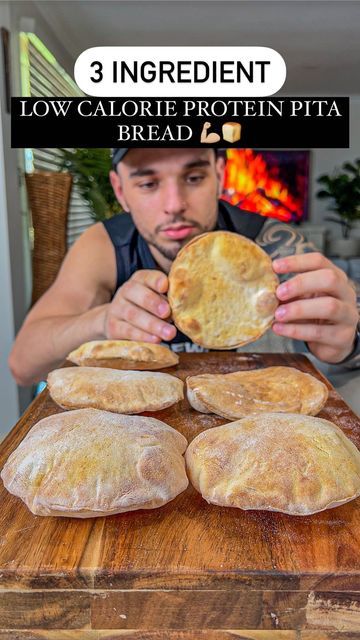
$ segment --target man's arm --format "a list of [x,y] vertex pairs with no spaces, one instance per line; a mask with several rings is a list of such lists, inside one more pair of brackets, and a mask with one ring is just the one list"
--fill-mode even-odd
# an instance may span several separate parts
[[306,342],[310,351],[320,360],[332,364],[339,364],[354,352],[359,315],[357,309],[355,292],[344,272],[318,252],[291,256],[273,261],[273,268],[277,274],[286,273],[296,274],[289,280],[278,287],[276,294],[281,303],[275,313],[275,323],[272,328],[277,334]]
[[129,280],[121,285],[111,301],[116,285],[116,260],[113,246],[103,225],[99,223],[87,230],[70,250],[65,259],[55,282],[30,311],[17,337],[9,359],[9,366],[18,384],[26,386],[44,378],[48,372],[59,365],[73,349],[85,342],[97,339],[128,339],[158,343],[162,340],[171,340],[176,334],[176,328],[166,320],[170,315],[170,308],[165,296],[168,286],[168,280],[165,274],[157,270],[140,270],[134,273]]
[[[274,332],[281,336],[304,341],[311,352],[322,361],[335,364],[341,364],[343,359],[347,358],[347,367],[358,367],[358,359],[355,348],[356,340],[356,328],[359,317],[354,288],[343,271],[322,255],[318,251],[298,230],[273,220],[266,222],[257,239],[258,244],[274,259],[273,266],[283,284],[276,290],[280,305],[276,312],[276,321],[273,327]],[[353,354],[352,359],[348,359],[349,354]]]
[[[305,237],[303,233],[298,229],[286,224],[273,219],[267,219],[256,239],[256,243],[264,249],[270,256],[273,260],[291,255],[301,254],[318,251],[315,245]],[[282,280],[287,279],[288,274],[284,274],[279,278]]]
[[19,385],[28,385],[43,378],[50,370],[60,364],[69,352],[85,341],[104,337],[104,310],[111,297],[111,293],[116,284],[116,266],[113,248],[103,225],[99,223],[92,226],[80,237],[67,254],[57,277],[54,283],[29,312],[19,333],[9,357],[9,366],[14,377]]

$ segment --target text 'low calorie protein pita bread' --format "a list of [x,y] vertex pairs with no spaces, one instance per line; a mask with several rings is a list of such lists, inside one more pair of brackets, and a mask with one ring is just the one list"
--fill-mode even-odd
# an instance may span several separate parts
[[204,374],[188,377],[186,381],[188,399],[191,406],[198,411],[205,413],[214,413],[220,416],[233,420],[252,414],[267,412],[298,412],[302,414],[316,415],[325,405],[328,395],[328,390],[325,384],[308,374],[291,367],[279,366],[274,366],[260,369],[223,374]]
[[71,367],[54,370],[48,374],[48,386],[51,397],[60,406],[67,409],[85,408],[89,407],[122,413],[131,414],[164,409],[183,399],[183,382],[174,376],[159,372],[133,371],[122,371],[113,369],[93,367]]
[[175,325],[196,343],[207,348],[218,349],[232,349],[257,340],[271,326],[278,303],[275,293],[279,281],[273,270],[270,257],[252,241],[235,233],[224,231],[216,231],[198,236],[185,245],[178,254],[170,269],[168,298]]
[[335,424],[323,419],[295,414],[264,413],[249,417],[202,432],[190,443],[185,456],[189,478],[195,488],[210,503],[222,506],[261,510],[278,511],[293,515],[307,515],[346,503],[360,495],[360,453],[355,446]]
[[158,420],[147,417],[120,415],[94,409],[83,409],[62,413],[42,419],[33,427],[7,461],[1,473],[4,484],[9,492],[21,498],[35,515],[52,515],[87,518],[141,509],[151,509],[164,505],[186,489],[188,483],[183,456],[187,443],[186,438],[168,425]]
[[125,340],[100,340],[98,341],[91,341],[83,344],[69,354],[67,359],[78,365],[87,366],[107,367],[116,369],[127,370],[155,370],[177,365],[179,361],[179,357],[166,346],[144,342]]

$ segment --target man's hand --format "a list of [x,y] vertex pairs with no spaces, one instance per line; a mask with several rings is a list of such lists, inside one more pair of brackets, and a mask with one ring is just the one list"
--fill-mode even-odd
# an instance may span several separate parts
[[333,264],[320,253],[315,252],[290,256],[272,261],[274,270],[277,274],[296,273],[296,275],[279,286],[276,293],[281,304],[276,311],[275,315],[276,321],[273,326],[274,332],[280,335],[307,342],[310,350],[317,358],[325,362],[334,363],[340,362],[350,354],[353,349],[357,323],[359,319],[356,303],[356,297],[355,292],[344,272]]
[[171,311],[165,295],[168,289],[168,278],[163,272],[156,270],[139,270],[133,274],[131,278],[119,288],[114,298],[105,311],[104,326],[104,332],[107,338],[116,339],[126,339],[158,343],[162,340],[170,340],[176,336],[176,328],[164,319],[169,318]]

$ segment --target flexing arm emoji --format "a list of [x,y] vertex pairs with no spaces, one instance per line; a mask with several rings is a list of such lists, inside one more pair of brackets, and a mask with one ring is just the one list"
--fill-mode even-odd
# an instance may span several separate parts
[[207,130],[211,127],[211,123],[207,122],[205,122],[201,133],[201,137],[200,139],[201,143],[213,144],[218,142],[220,140],[220,136],[219,135],[215,133],[211,133],[207,134]]

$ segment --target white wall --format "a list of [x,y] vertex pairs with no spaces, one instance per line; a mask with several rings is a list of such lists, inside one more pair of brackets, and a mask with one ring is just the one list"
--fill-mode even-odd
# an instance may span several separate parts
[[[54,30],[44,19],[34,4],[31,0],[20,1],[3,3],[10,5],[12,35],[17,31],[22,30],[34,31],[55,57],[61,66],[72,76],[74,61],[62,43],[61,31],[57,24]],[[71,2],[68,2],[69,12],[71,12]]]
[[[351,97],[350,102],[350,149],[317,149],[312,151],[311,172],[310,209],[310,221],[319,224],[323,223],[336,232],[339,232],[339,226],[324,221],[324,217],[332,213],[328,210],[329,200],[321,200],[317,198],[315,194],[321,187],[315,180],[323,173],[332,173],[336,167],[340,168],[345,161],[352,161],[360,157],[360,95]],[[356,233],[360,236],[360,226],[358,223]]]
[[[19,321],[24,312],[24,289],[22,284],[24,280],[22,241],[22,224],[18,190],[16,152],[10,149],[10,116],[5,110],[5,86],[2,73],[0,79],[0,217],[0,308],[1,312],[0,321],[0,440],[17,420],[20,414],[20,393],[7,367],[7,359],[15,333],[16,315]],[[0,8],[0,25],[10,30],[10,12],[8,3],[1,3]],[[3,69],[2,46],[0,52],[0,68]]]
[[[31,275],[30,252],[27,236],[28,223],[26,210],[22,205],[20,197],[20,177],[18,169],[22,153],[11,148],[10,133],[10,114],[6,113],[5,104],[5,87],[3,73],[3,54],[0,46],[0,106],[1,110],[0,127],[0,311],[0,441],[15,423],[31,399],[31,389],[18,388],[12,378],[7,366],[7,359],[14,337],[21,325],[29,307],[31,291]],[[18,39],[19,31],[27,26],[22,20],[27,19],[28,28],[35,30],[37,34],[53,53],[68,72],[72,73],[72,60],[53,31],[44,20],[31,1],[24,2],[0,2],[0,25],[10,31],[11,67],[11,92],[13,96],[20,96],[20,73]]]
[[9,373],[7,365],[7,357],[10,351],[14,335],[14,321],[11,279],[10,257],[8,241],[7,208],[5,182],[5,177],[2,130],[2,110],[0,105],[0,272],[1,276],[0,297],[1,320],[0,321],[0,440],[10,429],[17,420],[19,413],[19,401],[17,388]]

